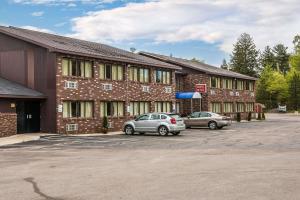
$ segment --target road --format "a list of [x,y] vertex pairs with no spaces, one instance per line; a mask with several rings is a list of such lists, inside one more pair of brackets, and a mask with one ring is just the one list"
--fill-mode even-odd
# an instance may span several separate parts
[[189,129],[179,136],[160,137],[156,135],[134,136],[121,135],[84,137],[48,136],[38,141],[29,142],[0,148],[0,199],[7,200],[95,200],[99,199],[110,200],[120,199],[137,200],[203,200],[271,200],[300,200],[300,116],[269,114],[266,121],[245,123],[236,123],[229,127],[222,130],[211,131],[207,129]]

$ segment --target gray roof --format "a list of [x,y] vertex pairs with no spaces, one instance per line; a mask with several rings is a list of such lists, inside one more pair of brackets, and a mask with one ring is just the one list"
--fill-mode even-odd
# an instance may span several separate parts
[[0,33],[6,34],[8,35],[36,45],[41,46],[48,49],[52,52],[57,52],[75,55],[87,56],[88,57],[104,59],[108,60],[125,62],[133,64],[137,64],[175,69],[181,69],[177,66],[144,56],[120,49],[116,48],[103,44],[81,40],[52,34],[30,30],[15,27],[11,27],[0,26]]
[[0,97],[4,97],[21,98],[45,98],[45,96],[41,93],[32,89],[26,87],[20,84],[4,79],[0,77]]
[[252,77],[238,73],[227,70],[217,67],[213,66],[200,62],[193,61],[185,59],[168,56],[157,54],[146,52],[140,52],[139,54],[141,55],[148,56],[152,58],[167,62],[181,67],[185,67],[204,72],[208,74],[229,77],[244,79],[251,80],[257,80],[257,78]]

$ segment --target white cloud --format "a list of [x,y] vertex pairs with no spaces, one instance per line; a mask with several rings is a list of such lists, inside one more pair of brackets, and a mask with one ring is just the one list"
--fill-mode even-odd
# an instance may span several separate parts
[[32,12],[31,15],[37,17],[39,17],[45,14],[44,13],[43,11],[39,11],[37,12]]
[[170,43],[191,40],[195,40],[218,44],[220,45],[220,49],[226,52],[231,52],[233,44],[241,33],[246,32],[252,35],[258,47],[262,48],[266,45],[273,45],[280,42],[284,43],[290,46],[293,36],[300,32],[300,5],[299,0],[246,0],[242,1],[238,0],[150,0],[143,3],[129,3],[125,6],[108,10],[102,10],[95,12],[90,12],[83,16],[72,19],[72,27],[73,32],[72,36],[93,41],[112,42],[125,41],[129,42],[138,39],[149,39],[155,42],[165,42]]
[[21,26],[21,28],[27,29],[35,31],[43,32],[48,33],[54,33],[54,32],[48,29],[40,28],[33,26]]

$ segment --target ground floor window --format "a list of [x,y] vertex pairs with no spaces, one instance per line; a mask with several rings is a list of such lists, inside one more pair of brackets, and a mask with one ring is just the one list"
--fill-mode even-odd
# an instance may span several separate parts
[[120,102],[114,101],[116,102],[100,102],[100,117],[108,116],[113,117],[117,117],[124,116],[124,102]]
[[149,113],[150,109],[150,102],[130,102],[130,116],[136,116],[141,115],[147,113]]
[[211,103],[211,111],[215,113],[221,113],[221,103],[220,103],[215,102]]
[[225,103],[224,104],[224,113],[232,113],[233,111],[233,103],[231,102],[227,102]]
[[167,112],[165,113],[171,112],[171,102],[155,102],[155,112]]
[[244,111],[249,112],[253,112],[254,110],[254,103],[246,103],[246,110]]
[[244,103],[238,102],[236,104],[236,112],[244,112]]
[[63,117],[66,118],[76,118],[74,117],[81,118],[89,118],[93,117],[93,102],[87,101],[66,101],[64,102],[63,103]]

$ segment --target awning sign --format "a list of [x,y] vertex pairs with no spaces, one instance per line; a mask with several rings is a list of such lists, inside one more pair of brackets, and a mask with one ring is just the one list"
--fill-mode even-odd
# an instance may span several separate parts
[[207,85],[205,84],[196,84],[195,87],[195,92],[204,93],[208,92],[207,91]]

